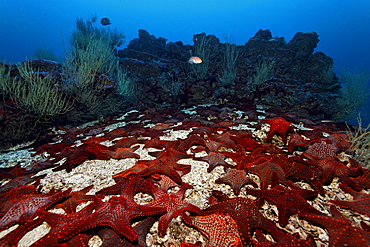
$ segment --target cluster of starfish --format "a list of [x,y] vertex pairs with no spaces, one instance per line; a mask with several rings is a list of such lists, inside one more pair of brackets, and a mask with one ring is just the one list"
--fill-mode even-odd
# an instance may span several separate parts
[[[52,136],[56,142],[40,144],[32,150],[33,155],[48,154],[48,158],[39,160],[24,168],[19,165],[0,169],[0,178],[9,180],[0,189],[0,231],[17,225],[19,226],[0,239],[0,246],[15,246],[25,234],[45,222],[50,226],[50,231],[31,246],[88,246],[89,239],[95,235],[99,236],[103,246],[147,246],[146,238],[151,227],[158,221],[158,236],[166,236],[171,221],[179,216],[184,224],[197,230],[206,238],[206,242],[197,241],[190,243],[183,241],[182,246],[315,246],[320,237],[309,233],[304,236],[293,232],[287,227],[294,219],[320,227],[328,233],[328,246],[370,246],[370,222],[360,221],[358,226],[340,212],[345,209],[370,217],[370,196],[365,190],[370,188],[369,171],[345,153],[350,145],[347,139],[346,128],[340,123],[312,121],[289,114],[258,111],[250,104],[197,107],[194,114],[174,109],[159,110],[147,109],[143,112],[133,112],[120,119],[79,129],[63,129],[65,133]],[[136,158],[135,166],[114,175],[115,184],[100,190],[94,194],[88,194],[92,185],[76,192],[69,188],[63,191],[51,190],[47,195],[40,192],[39,180],[46,175],[37,176],[38,172],[47,169],[71,171],[87,160],[127,159]],[[192,170],[192,166],[179,161],[188,159],[209,164],[206,172],[210,173],[217,167],[222,167],[226,174],[214,183],[229,185],[232,190],[232,196],[216,190],[210,191],[206,207],[202,208],[187,201],[185,193],[194,187],[181,178]],[[314,201],[326,194],[326,187],[334,180],[338,180],[339,189],[352,196],[352,200],[331,200],[326,202],[327,211],[314,206]],[[184,131],[188,133],[185,139],[168,140],[164,138],[172,131]],[[138,148],[154,150],[149,153],[153,159],[142,159],[137,152]],[[276,217],[269,218],[262,209],[267,206],[276,207]],[[140,193],[147,195],[152,199],[144,204],[136,202],[135,196]],[[50,212],[56,208],[63,209],[64,213]],[[108,127],[120,126],[112,130]]]

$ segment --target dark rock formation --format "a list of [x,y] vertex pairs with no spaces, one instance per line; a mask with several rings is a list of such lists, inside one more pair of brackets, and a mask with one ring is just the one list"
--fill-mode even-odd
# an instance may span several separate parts
[[[113,112],[135,108],[150,108],[154,109],[171,106],[176,107],[213,103],[231,103],[250,102],[271,109],[279,109],[285,112],[292,112],[302,117],[314,119],[331,118],[338,110],[335,102],[340,93],[340,85],[333,71],[333,60],[321,52],[313,52],[319,41],[317,33],[298,33],[287,44],[283,37],[273,37],[270,30],[260,30],[244,45],[234,45],[223,43],[215,36],[202,33],[193,36],[194,45],[185,45],[180,41],[167,43],[166,39],[161,37],[157,38],[144,30],[139,30],[139,37],[131,41],[126,49],[116,51],[121,66],[126,68],[129,76],[139,91],[137,99],[129,100],[116,93],[116,82],[104,74],[96,73],[92,87],[95,90],[91,96],[104,101],[99,112],[99,116],[113,115]],[[0,151],[17,139],[30,140],[54,125],[74,124],[95,119],[97,114],[91,114],[85,102],[80,102],[77,94],[68,95],[68,99],[74,102],[74,106],[67,116],[56,119],[49,118],[40,120],[40,116],[34,116],[33,112],[17,108],[17,100],[5,92],[0,91],[0,95],[4,104],[0,105],[0,137],[6,145],[0,145]],[[51,77],[55,82],[55,92],[69,94],[63,91],[67,82],[60,63],[38,59],[27,61],[36,75],[43,77]],[[11,80],[15,82],[22,79],[16,66],[5,64],[5,70],[9,71]],[[204,62],[200,64],[191,64],[187,62],[190,56],[200,56]],[[257,83],[256,75],[261,75],[261,66],[268,62],[272,68],[264,72]]]
[[[164,103],[172,104],[176,103],[195,104],[231,101],[237,102],[241,99],[246,98],[253,99],[255,103],[269,107],[279,107],[285,111],[291,111],[304,117],[319,118],[330,118],[337,110],[335,106],[335,100],[339,93],[340,86],[338,79],[332,71],[333,60],[321,52],[313,53],[319,41],[317,33],[298,33],[287,44],[283,37],[273,37],[270,30],[260,30],[246,43],[235,48],[238,54],[236,62],[236,75],[235,80],[227,85],[222,84],[218,81],[224,66],[222,62],[225,56],[226,45],[213,35],[197,34],[193,36],[194,43],[206,40],[210,52],[207,71],[205,78],[197,78],[194,74],[194,65],[189,65],[187,61],[195,47],[190,45],[185,45],[180,41],[167,43],[165,38],[156,38],[144,30],[139,30],[139,38],[132,40],[126,48],[117,52],[122,64],[126,67],[141,89],[141,102],[150,105],[156,105]],[[266,81],[258,90],[251,90],[249,83],[251,77],[256,74],[260,65],[264,61],[275,61],[276,76]]]

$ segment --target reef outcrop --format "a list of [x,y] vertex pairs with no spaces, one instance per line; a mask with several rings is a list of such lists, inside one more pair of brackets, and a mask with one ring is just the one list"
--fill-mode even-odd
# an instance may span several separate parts
[[[195,44],[203,40],[206,44],[204,48],[209,54],[207,58],[201,58],[207,61],[206,75],[202,78],[192,76],[193,65],[187,63],[188,58],[196,51],[196,46],[186,45],[181,42],[168,42],[162,37],[157,38],[144,30],[139,30],[139,37],[131,41],[125,49],[117,51],[121,64],[130,71],[130,75],[142,90],[140,101],[146,104],[177,103],[196,104],[231,101],[236,102],[246,98],[253,100],[257,104],[272,107],[278,107],[282,110],[294,112],[301,116],[315,119],[324,118],[330,118],[337,110],[335,106],[335,99],[339,96],[340,83],[332,70],[333,66],[333,59],[321,52],[314,52],[319,41],[318,34],[314,32],[306,33],[299,32],[287,43],[283,37],[273,37],[269,29],[260,30],[244,44],[235,46],[234,51],[237,55],[235,63],[235,79],[226,84],[220,83],[221,70],[228,65],[222,62],[229,53],[226,49],[227,43],[221,43],[217,37],[203,33],[194,35],[193,40]],[[251,91],[251,77],[258,73],[264,61],[274,62],[273,70],[265,73],[273,74],[265,81],[261,82],[259,88]]]

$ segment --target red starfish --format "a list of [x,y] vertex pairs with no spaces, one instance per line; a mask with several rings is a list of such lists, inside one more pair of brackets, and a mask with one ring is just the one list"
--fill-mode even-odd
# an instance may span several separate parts
[[276,243],[268,240],[267,240],[263,233],[264,232],[260,229],[256,229],[256,237],[259,243],[255,242],[253,246],[260,247],[278,246],[283,247],[301,247],[305,246],[310,247],[316,247],[315,241],[312,235],[308,235],[307,239],[305,240],[300,239],[300,237],[298,233],[292,235],[282,230],[276,228],[272,229],[272,236],[279,236],[275,238]]
[[92,201],[95,196],[93,195],[86,195],[87,192],[91,190],[94,186],[95,185],[91,185],[79,191],[74,191],[70,193],[71,197],[70,197],[64,201],[56,205],[54,208],[60,208],[64,209],[67,214],[71,214],[75,212],[76,212],[76,208],[78,205],[79,204],[83,202]]
[[247,154],[246,151],[243,146],[239,144],[237,148],[236,152],[218,152],[221,154],[225,155],[229,157],[237,164],[236,167],[238,169],[247,169],[247,168],[256,164],[261,163],[268,160],[271,160],[271,157],[268,156],[263,153],[263,149],[259,148],[251,152],[251,153]]
[[[60,244],[59,239],[60,241],[60,236],[61,232],[67,231],[69,227],[70,229],[75,224],[76,220],[81,218],[86,217],[91,214],[95,207],[96,204],[92,203],[87,206],[81,210],[77,212],[65,214],[58,214],[46,211],[39,211],[39,217],[48,223],[51,229],[48,233],[36,242],[33,246],[36,247],[41,247],[54,246]],[[66,240],[70,238],[66,238]]]
[[261,190],[251,189],[247,188],[247,192],[255,196],[258,196],[263,198],[269,202],[276,205],[278,209],[279,213],[279,222],[281,226],[285,226],[288,222],[290,215],[306,212],[308,213],[323,214],[314,208],[306,202],[307,198],[317,197],[317,193],[313,191],[300,189],[289,189],[275,184],[272,189],[268,189]]
[[176,162],[182,159],[193,158],[193,155],[190,155],[185,152],[187,151],[181,151],[177,150],[174,146],[172,146],[162,150],[164,151],[149,152],[150,155],[155,157],[159,159],[162,158],[169,158],[173,161]]
[[12,189],[18,188],[27,184],[33,182],[38,179],[40,179],[46,176],[46,174],[35,177],[33,174],[26,174],[28,175],[21,176],[13,179],[8,182],[4,185],[0,187],[0,195],[7,192],[8,191]]
[[158,138],[152,138],[148,140],[145,140],[145,143],[144,148],[149,149],[147,148],[151,148],[162,149],[167,147],[173,142],[161,140]]
[[[202,216],[198,216],[192,217],[184,213],[182,216],[182,220],[187,224],[198,229],[201,233],[207,237],[208,241],[207,246],[241,246],[241,240],[238,231],[238,227],[235,221],[230,215],[226,214],[209,214]],[[237,242],[240,245],[236,245]]]
[[234,220],[236,222],[237,226],[243,246],[248,246],[252,243],[251,238],[253,234],[253,229],[259,228],[263,229],[268,232],[270,232],[272,228],[276,228],[273,222],[264,217],[260,212],[256,202],[250,199],[246,198],[236,197],[219,202],[206,209],[202,211],[202,215],[217,214],[227,214],[231,216]]
[[231,165],[225,161],[226,155],[219,154],[215,152],[210,152],[205,156],[199,157],[195,157],[194,160],[207,162],[209,165],[207,169],[207,172],[211,172],[216,166],[221,165],[225,167],[232,167],[232,165]]
[[0,196],[1,200],[0,209],[0,216],[1,216],[13,206],[16,201],[26,197],[28,196],[37,195],[37,191],[35,186],[33,185],[26,185],[18,188],[11,189],[8,193],[5,193]]
[[75,218],[74,224],[63,231],[59,237],[61,241],[68,239],[81,232],[99,226],[108,226],[118,233],[120,236],[127,237],[129,241],[137,241],[138,236],[132,227],[130,221],[132,219],[141,216],[146,216],[160,214],[164,213],[166,210],[162,207],[150,207],[136,204],[134,201],[128,199],[124,196],[117,196],[109,199],[109,202],[104,202],[97,198],[94,198],[94,202],[97,207],[93,213],[81,218]]
[[262,146],[257,142],[258,141],[253,140],[251,135],[249,134],[243,137],[231,136],[229,137],[236,142],[236,143],[241,145],[246,151],[252,151],[260,147]]
[[178,145],[180,149],[184,152],[185,152],[194,145],[205,145],[205,139],[200,136],[196,134],[190,134],[192,135],[188,135],[186,139],[182,140],[183,139],[178,139],[180,140],[180,144]]
[[313,189],[321,194],[324,194],[324,190],[322,182],[320,180],[321,176],[321,172],[319,168],[306,164],[306,162],[303,163],[299,162],[293,162],[291,169],[286,173],[286,178],[290,180],[295,179],[302,179],[304,180],[313,187]]
[[23,224],[20,224],[17,228],[1,238],[1,246],[2,246],[6,247],[11,246],[13,247],[18,246],[18,241],[28,232],[41,224],[44,220],[42,217],[37,217],[33,220],[31,220]]
[[146,236],[151,227],[156,220],[156,219],[152,217],[149,217],[134,225],[133,228],[138,235],[138,239],[137,243],[134,243],[130,242],[124,238],[122,238],[114,231],[109,228],[104,228],[98,231],[97,234],[103,242],[101,246],[109,247],[112,246],[118,246],[116,247],[123,246],[147,246],[146,241]]
[[134,146],[129,148],[119,147],[114,151],[106,150],[102,150],[101,153],[109,155],[112,158],[116,159],[133,158],[139,159],[140,157],[138,154],[134,153],[140,146],[138,145]]
[[150,166],[148,165],[150,164],[142,163],[136,163],[135,165],[124,171],[119,173],[112,176],[114,179],[119,178],[123,178],[133,174],[137,174],[141,172]]
[[307,140],[302,137],[303,136],[297,133],[295,133],[291,135],[288,144],[287,149],[289,153],[292,153],[295,148],[298,147],[306,146],[312,143],[316,142],[320,140],[320,137],[318,136],[314,139],[309,139]]
[[15,178],[19,176],[25,175],[25,172],[23,168],[22,169],[20,164],[18,164],[13,167],[7,168],[0,168],[0,179],[9,178]]
[[0,220],[0,230],[2,230],[17,223],[23,223],[27,221],[33,217],[39,209],[45,209],[49,207],[54,203],[69,195],[71,189],[65,190],[67,191],[57,193],[53,190],[46,194],[41,194],[21,195],[23,196],[12,201],[12,205],[2,217]]
[[249,178],[246,177],[246,172],[243,170],[233,169],[229,168],[228,170],[227,168],[227,173],[224,177],[220,178],[215,181],[217,183],[224,183],[230,185],[236,195],[239,195],[241,188],[245,185],[250,184],[254,187],[258,187],[258,186],[254,181]]
[[264,119],[260,122],[267,123],[270,125],[270,130],[267,136],[266,141],[266,142],[270,142],[275,134],[279,134],[282,139],[284,144],[288,143],[287,142],[287,135],[288,131],[293,132],[291,125],[292,124],[284,119],[285,118],[279,117],[275,117],[271,119]]
[[191,166],[189,165],[185,165],[177,163],[169,158],[167,157],[161,157],[163,158],[159,158],[152,160],[145,160],[147,161],[141,160],[137,162],[139,163],[143,163],[148,165],[148,168],[144,169],[142,172],[138,173],[138,175],[143,176],[148,176],[154,174],[163,174],[169,177],[175,181],[176,183],[181,184],[182,182],[180,175],[178,173],[179,171],[187,173],[190,172]]
[[[359,176],[353,178],[352,180],[354,180],[357,185],[363,189],[370,189],[370,170],[365,168],[363,168],[363,174]],[[351,162],[352,164],[352,161]]]
[[72,171],[72,168],[84,162],[85,160],[90,159],[95,159],[96,155],[92,152],[79,148],[78,148],[73,147],[66,150],[67,151],[63,150],[59,156],[59,157],[52,161],[57,162],[65,157],[67,158],[65,162],[60,166],[56,168],[53,169],[53,171],[59,171],[64,169],[68,172]]
[[355,171],[346,166],[347,165],[338,160],[334,159],[322,159],[318,160],[313,160],[307,161],[310,165],[314,165],[322,170],[322,174],[321,181],[324,184],[331,180],[334,177],[338,177],[342,182],[346,183],[352,187],[353,188],[359,190],[361,189],[350,177],[358,176],[362,171],[363,170],[357,170]]
[[131,175],[131,176],[115,178],[116,184],[102,189],[96,193],[98,196],[105,195],[124,195],[127,199],[134,200],[134,195],[139,192],[148,193],[150,193],[149,184],[149,182],[147,178],[140,177],[135,175]]
[[353,210],[360,213],[364,214],[370,217],[370,195],[366,193],[357,192],[353,190],[347,185],[341,182],[340,187],[343,191],[352,195],[353,197],[353,201],[348,201],[332,200],[328,201],[338,206]]
[[215,134],[210,135],[209,138],[215,141],[222,143],[226,146],[231,148],[235,146],[235,142],[233,141],[232,137],[235,137],[229,132],[227,132],[225,131],[220,134],[217,133]]
[[135,144],[140,144],[145,143],[145,140],[138,140],[137,138],[133,137],[125,137],[113,142],[116,143],[112,146],[110,146],[114,149],[119,147],[128,148]]
[[313,214],[300,214],[299,217],[319,225],[323,227],[328,231],[329,235],[329,246],[336,247],[347,246],[351,246],[362,247],[370,246],[370,233],[358,227],[352,226],[351,221],[347,219],[340,213],[333,204],[330,208],[333,217]]
[[216,131],[208,127],[202,126],[198,127],[195,127],[192,132],[189,133],[189,135],[196,134],[200,135],[202,138],[206,138],[204,137],[207,136],[211,134],[216,132]]
[[39,147],[33,151],[32,156],[35,156],[44,152],[46,152],[50,154],[51,155],[55,155],[60,152],[64,149],[70,147],[71,145],[70,143],[62,142],[60,143],[50,144],[48,143],[43,145]]
[[340,150],[340,148],[336,145],[332,144],[320,143],[316,143],[312,145],[302,154],[306,157],[310,159],[335,159],[337,158],[337,154]]
[[259,176],[260,180],[260,188],[263,189],[267,189],[268,186],[273,183],[273,179],[275,175],[278,180],[278,182],[292,188],[298,188],[294,183],[288,180],[286,180],[284,170],[278,165],[269,161],[266,161],[266,162],[258,164],[254,166],[247,168],[247,172],[250,172]]
[[200,209],[194,205],[183,200],[185,196],[185,190],[192,188],[192,186],[183,182],[180,189],[178,192],[169,194],[167,192],[160,189],[152,183],[150,186],[153,196],[155,200],[146,206],[150,207],[163,207],[166,209],[166,213],[159,218],[158,234],[161,238],[166,234],[166,230],[168,225],[172,219],[178,216],[187,211],[196,213],[200,213]]

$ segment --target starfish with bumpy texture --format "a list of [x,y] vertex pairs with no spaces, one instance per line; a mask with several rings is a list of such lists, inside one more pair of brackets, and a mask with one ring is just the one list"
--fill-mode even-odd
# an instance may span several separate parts
[[284,118],[280,117],[275,117],[271,119],[264,119],[260,121],[263,123],[268,123],[270,126],[270,130],[267,136],[266,141],[266,142],[270,142],[275,134],[278,134],[282,139],[284,144],[288,143],[287,142],[287,135],[288,131],[292,131],[291,123],[285,120]]
[[333,204],[330,208],[333,217],[328,216],[324,215],[308,214],[305,213],[298,216],[308,221],[319,225],[323,227],[328,231],[329,237],[329,246],[336,247],[347,246],[366,247],[370,246],[370,233],[358,227],[353,227],[351,221],[344,217],[338,210]]
[[130,241],[137,241],[138,236],[131,225],[130,220],[137,217],[153,215],[165,213],[166,209],[163,207],[151,207],[137,204],[133,201],[128,199],[124,196],[117,196],[109,199],[109,202],[104,202],[97,198],[94,198],[94,202],[97,207],[93,213],[81,218],[76,218],[73,225],[61,233],[60,240],[64,241],[83,231],[94,228],[98,226],[109,226],[121,236],[126,237]]
[[337,145],[333,144],[320,143],[316,143],[312,145],[304,152],[303,153],[304,156],[310,159],[334,159],[337,157],[337,153],[341,150],[340,149]]
[[148,152],[150,155],[156,157],[157,159],[164,158],[169,158],[173,161],[178,161],[182,159],[193,158],[193,155],[190,155],[185,152],[187,151],[180,151],[176,150],[175,146],[171,146],[171,147],[166,148],[162,151]]
[[363,189],[370,189],[370,170],[365,168],[363,168],[363,174],[359,176],[353,178],[352,180],[354,180],[357,185]]
[[140,146],[139,145],[135,145],[135,146],[128,148],[123,147],[119,147],[115,150],[114,151],[108,150],[102,150],[101,153],[109,155],[112,158],[116,159],[133,158],[139,159],[140,157],[138,154],[134,153]]
[[114,231],[109,228],[104,228],[98,231],[97,234],[99,236],[103,243],[102,243],[101,247],[124,246],[132,246],[132,247],[136,246],[145,247],[147,246],[146,241],[146,236],[149,230],[153,224],[156,220],[156,219],[152,217],[149,217],[141,221],[134,226],[133,227],[135,231],[138,235],[138,239],[137,243],[132,243],[128,241],[124,238],[122,238]]
[[267,188],[272,182],[275,174],[279,183],[281,183],[292,188],[298,188],[294,183],[290,181],[285,179],[285,174],[283,169],[278,165],[269,161],[262,163],[248,168],[247,171],[257,175],[260,179],[260,188],[263,189],[267,189]]
[[251,179],[247,177],[246,176],[246,172],[243,170],[234,169],[228,168],[227,173],[224,177],[220,178],[215,181],[217,183],[224,183],[229,185],[232,187],[233,191],[236,195],[239,195],[241,188],[245,185],[250,184],[254,187],[258,187],[258,185]]
[[152,160],[147,160],[145,161],[141,160],[137,162],[139,163],[143,163],[148,165],[148,167],[139,173],[137,174],[140,176],[148,176],[154,174],[163,174],[169,177],[175,181],[176,183],[181,184],[182,180],[178,172],[179,171],[187,173],[190,172],[191,166],[189,165],[185,165],[177,163],[170,158],[166,157],[161,157],[163,158],[159,158]]
[[230,164],[225,161],[226,155],[219,154],[215,152],[210,152],[205,156],[199,157],[195,157],[194,160],[207,162],[209,165],[207,169],[207,172],[211,172],[216,166],[221,165],[225,167],[232,167]]
[[140,192],[145,193],[150,193],[149,184],[149,182],[147,178],[140,177],[135,175],[130,175],[132,176],[125,177],[121,177],[115,178],[116,184],[102,189],[95,193],[99,196],[108,195],[124,195],[127,199],[131,200],[135,200],[134,199],[135,194]]
[[17,223],[23,223],[27,221],[35,216],[38,210],[42,209],[46,209],[54,203],[69,195],[71,188],[65,191],[57,193],[53,190],[46,194],[33,194],[28,196],[26,195],[18,199],[14,200],[14,203],[9,209],[2,217],[0,220],[0,230],[2,230]]
[[276,184],[270,189],[261,190],[251,189],[247,188],[247,192],[255,196],[263,198],[269,202],[276,205],[279,212],[278,218],[281,226],[285,226],[288,222],[290,216],[294,214],[305,212],[309,213],[322,214],[321,212],[317,210],[307,203],[306,199],[317,196],[316,192],[310,190],[296,189],[289,189]]
[[186,213],[182,215],[182,220],[187,224],[194,227],[207,237],[208,241],[207,246],[235,246],[235,243],[240,243],[241,247],[241,240],[238,231],[238,227],[235,221],[230,215],[226,214],[210,214],[202,216],[197,216],[193,217],[186,214]]
[[21,200],[23,196],[23,198],[27,196],[36,195],[37,193],[36,187],[33,185],[27,185],[12,189],[7,193],[1,194],[0,196],[1,200],[0,209],[0,216],[1,216],[12,207],[17,200]]
[[41,218],[48,223],[51,228],[49,232],[35,243],[33,246],[36,247],[43,247],[52,246],[60,244],[59,239],[60,233],[65,231],[69,228],[75,223],[75,219],[78,219],[82,217],[85,217],[91,214],[95,206],[93,202],[81,210],[77,212],[66,214],[59,214],[46,211],[41,211],[38,213]]
[[316,137],[315,139],[309,139],[307,140],[302,137],[303,136],[297,133],[295,133],[291,135],[289,140],[288,143],[287,147],[288,153],[292,153],[295,148],[298,147],[306,146],[310,144],[320,140],[320,137]]
[[269,162],[272,158],[264,154],[263,153],[263,149],[259,148],[248,154],[247,154],[245,149],[239,144],[237,148],[236,152],[219,152],[219,153],[231,158],[237,165],[236,166],[237,169],[245,169],[256,164],[261,163],[268,160]]
[[71,192],[71,197],[66,199],[66,200],[56,205],[54,208],[61,208],[63,209],[69,214],[76,212],[77,205],[83,202],[92,201],[95,196],[93,195],[86,195],[87,192],[91,190],[94,186],[95,185],[91,185],[79,191],[75,191]]
[[256,149],[257,148],[261,147],[261,146],[258,142],[253,139],[251,135],[247,135],[243,137],[234,136],[230,136],[230,138],[240,145],[247,151],[252,151]]
[[266,239],[261,229],[256,229],[256,239],[258,240],[258,244],[256,241],[253,246],[260,247],[268,247],[272,246],[287,247],[316,247],[315,241],[312,235],[309,235],[306,240],[304,240],[300,239],[300,237],[298,233],[292,234],[290,234],[279,229],[272,229],[273,233],[271,234],[274,236],[278,236],[278,238],[273,239],[277,242],[272,242]]
[[341,207],[353,210],[360,213],[364,214],[370,217],[370,195],[366,193],[363,193],[352,190],[349,186],[341,182],[340,187],[344,192],[351,194],[354,200],[353,201],[349,201],[331,200],[329,202]]
[[312,160],[306,161],[311,165],[316,166],[322,170],[322,174],[321,181],[324,184],[328,182],[334,177],[338,177],[342,182],[346,183],[352,187],[353,188],[358,190],[361,189],[350,177],[354,177],[360,175],[361,172],[362,174],[362,170],[357,170],[359,169],[353,170],[346,166],[346,164],[338,160],[334,159],[319,159],[317,160]]
[[44,221],[42,217],[36,217],[36,218],[18,226],[17,228],[1,238],[1,241],[0,246],[4,247],[13,246],[11,247],[19,246],[18,242],[25,234],[39,225]]
[[293,162],[291,169],[286,173],[286,178],[290,180],[295,179],[302,179],[304,180],[313,187],[313,189],[321,194],[324,194],[324,190],[322,182],[320,181],[321,173],[320,169],[316,167],[308,165],[309,164],[298,162]]
[[152,207],[163,207],[166,209],[166,213],[159,218],[158,235],[162,238],[166,233],[167,227],[171,220],[176,217],[187,211],[196,213],[200,213],[200,209],[196,206],[183,200],[185,196],[185,190],[192,188],[192,186],[183,182],[180,189],[178,192],[170,194],[157,187],[153,184],[150,185],[151,190],[154,198],[154,201],[146,205]]
[[268,232],[270,232],[272,228],[276,228],[275,224],[270,220],[264,217],[259,210],[256,201],[246,198],[237,197],[235,198],[227,199],[220,202],[214,204],[208,208],[202,211],[201,215],[218,214],[227,214],[231,216],[235,221],[238,229],[243,246],[249,246],[252,241],[253,230],[257,228],[261,228]]

